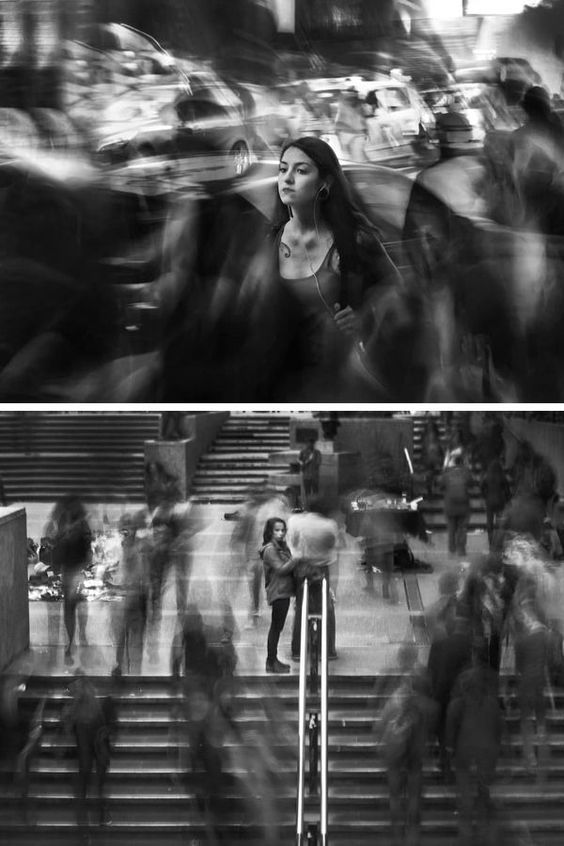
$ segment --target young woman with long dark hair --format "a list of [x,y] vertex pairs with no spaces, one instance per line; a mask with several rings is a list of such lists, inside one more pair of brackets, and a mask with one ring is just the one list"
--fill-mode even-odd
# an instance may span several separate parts
[[289,673],[289,665],[278,660],[277,653],[279,640],[287,617],[291,597],[295,594],[294,583],[292,573],[295,565],[285,539],[287,530],[285,521],[279,518],[271,518],[266,521],[263,537],[264,544],[260,553],[264,566],[266,595],[268,603],[272,610],[271,623],[268,635],[266,669],[267,673]]
[[358,390],[375,398],[385,396],[385,388],[379,384],[365,345],[374,337],[376,316],[370,307],[372,294],[396,286],[400,280],[399,274],[379,239],[378,232],[358,206],[334,151],[327,143],[316,137],[304,137],[287,142],[280,155],[278,182],[278,207],[275,215],[274,238],[277,256],[276,283],[291,303],[288,329],[292,334],[290,369],[293,382],[288,392],[292,397],[312,400],[345,399],[352,389],[358,399]]

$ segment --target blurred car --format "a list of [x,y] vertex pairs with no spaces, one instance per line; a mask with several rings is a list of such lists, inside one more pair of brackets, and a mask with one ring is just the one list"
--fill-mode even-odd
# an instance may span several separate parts
[[192,79],[190,91],[177,94],[169,104],[161,108],[157,119],[132,121],[129,126],[101,141],[97,146],[96,157],[100,165],[123,168],[140,159],[153,159],[152,169],[161,167],[182,179],[188,177],[200,181],[219,180],[241,175],[249,168],[253,155],[253,131],[248,129],[245,123],[240,100],[228,86],[214,83],[206,86],[202,80]]
[[357,89],[364,99],[365,103],[371,103],[373,110],[373,117],[378,122],[385,122],[396,129],[396,137],[411,139],[428,137],[434,125],[434,118],[432,112],[414,87],[410,85],[405,81],[388,76],[380,79],[368,80],[356,84]]
[[279,94],[288,107],[288,116],[291,134],[295,137],[299,134],[316,134],[332,145],[340,158],[345,158],[335,126],[338,109],[342,99],[350,92],[357,93],[366,124],[366,139],[363,145],[363,155],[371,162],[404,162],[415,154],[412,143],[427,137],[434,123],[433,115],[413,87],[403,80],[380,74],[370,78],[358,75],[329,78],[310,78],[305,81],[279,87]]
[[127,24],[109,22],[111,23],[94,23],[85,28],[80,39],[87,46],[103,53],[120,66],[123,72],[135,75],[153,75],[178,76],[180,72],[179,66],[174,57],[170,54],[151,36]]
[[[477,82],[475,83],[462,83],[444,88],[435,88],[422,92],[423,98],[434,115],[436,120],[440,115],[456,113],[464,116],[470,128],[471,134],[471,141],[483,144],[487,136],[492,133],[508,133],[518,128],[523,122],[524,116],[520,108],[509,106],[501,89],[495,84]],[[431,136],[436,140],[438,135],[432,131]]]

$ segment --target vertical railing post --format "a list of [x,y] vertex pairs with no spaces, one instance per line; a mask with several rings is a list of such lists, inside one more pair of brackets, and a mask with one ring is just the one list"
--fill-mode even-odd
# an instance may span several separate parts
[[308,640],[308,621],[309,587],[308,580],[305,579],[303,585],[301,615],[300,625],[301,629],[300,652],[300,660],[298,716],[298,743],[299,747],[298,754],[298,789],[297,804],[296,837],[297,846],[304,846],[304,806],[305,772],[306,706],[306,683]]
[[322,582],[321,646],[321,706],[320,710],[321,748],[321,806],[320,829],[320,840],[321,846],[325,846],[328,842],[328,739],[328,597],[328,581],[325,577]]

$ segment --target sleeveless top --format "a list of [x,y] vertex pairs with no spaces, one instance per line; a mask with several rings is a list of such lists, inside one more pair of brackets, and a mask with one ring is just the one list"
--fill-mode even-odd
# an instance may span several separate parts
[[[332,243],[315,275],[297,278],[287,278],[282,276],[277,264],[277,280],[293,304],[294,332],[292,377],[297,393],[309,392],[310,399],[317,394],[324,393],[325,386],[335,397],[335,379],[338,371],[344,363],[349,344],[345,336],[338,328],[334,320],[335,306],[339,301],[341,289],[341,273],[333,266],[336,248]],[[282,229],[277,233],[275,242],[277,263],[282,235]]]

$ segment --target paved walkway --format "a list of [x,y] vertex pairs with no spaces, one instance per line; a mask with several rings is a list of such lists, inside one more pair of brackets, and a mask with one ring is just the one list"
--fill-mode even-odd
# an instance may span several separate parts
[[[365,576],[351,550],[341,558],[336,593],[337,647],[339,658],[330,664],[330,672],[339,676],[380,672],[395,665],[395,657],[400,643],[415,640],[403,578],[396,576],[398,603],[393,605],[382,598],[377,576],[375,594],[365,592]],[[237,627],[235,642],[239,661],[238,672],[248,674],[263,674],[270,614],[263,597],[262,614],[255,629],[246,629],[249,594],[245,579],[236,575],[230,551],[230,538],[234,523],[223,518],[226,507],[200,506],[193,511],[199,527],[194,536],[190,597],[197,601],[208,624],[217,624],[223,602],[230,601]],[[78,664],[88,673],[108,674],[115,663],[113,623],[118,604],[111,601],[96,600],[86,603],[88,646],[78,647],[74,666],[66,666],[64,660],[65,637],[61,602],[30,601],[31,650],[22,660],[24,666],[39,674],[72,673]],[[438,578],[445,569],[460,566],[460,561],[451,561],[446,553],[446,536],[436,533],[428,546],[414,539],[409,543],[416,557],[433,565],[433,573],[420,573],[416,576],[423,607],[427,607],[436,599]],[[163,602],[163,619],[157,641],[152,643],[152,656],[144,654],[141,672],[145,674],[169,674],[170,652],[176,619],[172,606],[172,591],[166,589]],[[46,504],[26,504],[28,536],[39,540],[51,507]],[[122,505],[96,505],[91,508],[91,524],[95,527],[105,514],[114,522],[120,516]],[[289,661],[291,628],[293,614],[291,609],[280,643],[279,658]],[[468,554],[486,549],[487,540],[483,531],[469,534]],[[427,645],[420,642],[421,658],[425,661]],[[297,674],[299,665],[293,662],[291,671]]]

